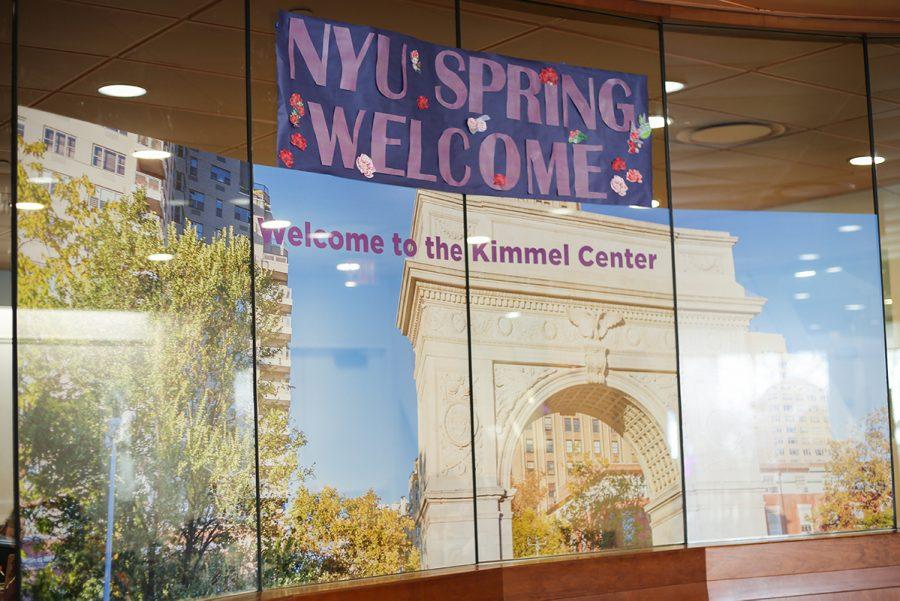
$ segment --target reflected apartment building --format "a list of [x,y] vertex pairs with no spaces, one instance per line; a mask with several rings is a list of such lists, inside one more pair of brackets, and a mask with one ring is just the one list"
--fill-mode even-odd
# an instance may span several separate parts
[[[269,346],[259,359],[260,379],[272,384],[271,390],[260,399],[261,405],[288,410],[290,403],[290,370],[289,347],[292,332],[291,323],[292,298],[288,282],[288,255],[286,249],[264,243],[258,228],[258,221],[271,219],[269,194],[262,185],[250,191],[249,165],[243,161],[88,122],[19,106],[18,134],[26,143],[43,142],[47,148],[41,160],[44,170],[40,178],[52,191],[56,183],[84,176],[94,185],[94,192],[89,201],[91,207],[98,208],[142,188],[145,192],[149,208],[160,220],[161,228],[173,222],[180,235],[190,222],[200,238],[209,242],[230,228],[236,235],[249,236],[252,221],[255,257],[258,265],[271,272],[280,289],[279,313],[280,325],[276,331],[260,337]],[[133,154],[140,150],[166,151],[171,154],[165,159],[134,158]]]
[[610,470],[621,473],[642,474],[636,454],[631,446],[607,424],[587,414],[564,415],[553,412],[532,421],[523,433],[515,452],[516,459],[513,465],[512,476],[514,482],[522,482],[532,474],[538,474],[546,494],[540,507],[543,511],[552,512],[569,497],[573,466],[578,462],[591,462],[608,465]]

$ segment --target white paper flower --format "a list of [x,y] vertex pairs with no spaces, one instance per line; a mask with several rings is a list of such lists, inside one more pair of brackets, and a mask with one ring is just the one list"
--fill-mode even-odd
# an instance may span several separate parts
[[372,178],[375,173],[375,168],[372,160],[367,154],[360,154],[356,160],[356,168],[367,178]]
[[610,186],[614,192],[615,192],[620,196],[625,196],[627,192],[628,187],[624,179],[620,176],[616,175],[610,181]]

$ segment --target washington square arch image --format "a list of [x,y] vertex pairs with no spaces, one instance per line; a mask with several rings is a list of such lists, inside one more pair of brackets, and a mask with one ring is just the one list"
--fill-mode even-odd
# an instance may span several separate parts
[[[515,496],[530,486],[539,512],[574,521],[578,512],[609,512],[606,539],[563,527],[569,540],[557,550],[574,551],[629,543],[629,535],[652,545],[682,543],[684,525],[669,226],[584,211],[576,204],[472,196],[467,201],[469,246],[485,245],[479,261],[471,251],[468,299],[470,306],[472,379],[469,385],[466,281],[462,264],[428,258],[424,253],[405,260],[396,324],[414,347],[418,420],[418,456],[409,499],[423,568],[462,564],[471,553],[473,512],[472,443],[474,447],[479,550],[486,559],[512,559],[523,548],[513,540],[517,526]],[[700,530],[736,538],[766,535],[766,515],[754,422],[729,408],[749,382],[717,380],[717,371],[703,364],[724,350],[749,368],[737,372],[752,378],[753,363],[785,353],[781,336],[749,331],[750,321],[762,310],[766,300],[748,295],[736,281],[732,251],[737,239],[722,231],[677,229],[680,325],[683,342],[694,345],[680,369],[689,374],[697,429],[728,432],[746,442],[744,454],[723,460],[712,441],[694,440],[694,479],[688,511]],[[427,240],[465,246],[459,196],[420,190],[415,201],[411,236],[423,249]],[[526,265],[527,249],[556,249],[571,256],[565,269],[534,253]],[[504,263],[487,247],[516,244]],[[523,540],[526,554],[541,554],[540,541]],[[470,428],[470,394],[474,404],[474,436]],[[579,495],[595,499],[572,506],[571,499]],[[730,508],[717,519],[714,506]],[[622,506],[632,505],[641,516],[629,514]],[[605,505],[596,499],[611,496]]]

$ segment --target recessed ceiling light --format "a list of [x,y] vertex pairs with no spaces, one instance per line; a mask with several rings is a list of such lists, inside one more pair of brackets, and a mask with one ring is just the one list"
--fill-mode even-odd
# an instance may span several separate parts
[[798,259],[802,261],[814,261],[819,259],[820,255],[813,253],[803,253],[798,256]]
[[106,96],[121,98],[130,98],[139,97],[145,95],[148,91],[144,88],[139,86],[126,84],[110,84],[98,88],[99,93]]
[[838,266],[831,266],[825,269],[826,273],[838,273],[842,271],[842,267]]
[[156,262],[164,262],[172,260],[174,257],[174,255],[167,253],[161,252],[163,253],[156,253],[152,254],[147,257],[149,261]]
[[645,206],[639,205],[627,205],[632,209],[636,209],[640,210],[647,209],[650,208]]
[[158,160],[162,160],[171,157],[171,153],[165,150],[145,149],[133,151],[132,156],[139,159]]
[[503,316],[509,319],[513,319],[517,318],[521,316],[521,312],[517,311],[511,311],[507,313]]
[[795,279],[796,278],[807,278],[812,277],[816,275],[816,271],[814,270],[805,270],[803,271],[799,271],[794,274]]
[[[858,166],[870,166],[873,164],[873,160],[871,156],[859,156],[848,159],[848,161],[851,165]],[[881,156],[875,155],[874,160],[874,164],[876,165],[884,163],[886,159]]]
[[44,209],[45,205],[41,203],[35,202],[24,202],[17,202],[15,207],[19,210],[26,211],[35,211]]
[[681,82],[677,81],[665,81],[665,90],[667,94],[677,93],[685,88],[685,84]]
[[232,199],[230,202],[236,205],[241,206],[249,206],[250,204],[250,199],[247,197],[239,197]]
[[48,176],[35,176],[33,177],[29,177],[28,180],[30,183],[42,185],[52,184],[58,182],[55,178]]
[[343,286],[350,288],[354,288],[358,286],[358,282],[350,280],[352,281],[346,281]]
[[288,227],[292,224],[289,220],[279,219],[272,219],[261,222],[261,229],[268,229],[272,230],[283,229]]
[[329,232],[319,231],[313,233],[308,236],[312,239],[319,240],[325,240],[330,239],[331,235]]
[[648,121],[651,129],[656,129],[663,128],[667,122],[671,124],[672,120],[670,119],[666,120],[662,115],[650,115]]
[[491,237],[484,235],[476,235],[467,237],[467,243],[472,245],[481,244],[485,244],[491,242]]
[[769,122],[727,122],[704,126],[691,130],[682,130],[675,136],[680,142],[720,146],[731,146],[761,140],[783,133],[786,129],[782,125]]
[[838,226],[838,231],[842,233],[850,233],[859,231],[861,228],[861,226],[856,224],[850,224],[846,225]]
[[353,262],[346,262],[337,264],[336,269],[343,272],[349,272],[356,271],[360,269],[360,264]]
[[845,310],[852,311],[860,311],[864,309],[864,305],[860,304],[848,304],[844,306]]
[[795,293],[792,297],[796,300],[806,300],[810,298],[810,294],[808,293],[803,292],[799,293]]
[[817,331],[821,329],[821,326],[818,324],[811,324],[809,327],[809,329],[813,331]]
[[655,199],[652,199],[651,202],[651,206],[652,208],[656,208],[660,207],[660,201]]
[[888,298],[884,299],[884,304],[888,306],[892,305],[893,303],[892,299],[891,298]]

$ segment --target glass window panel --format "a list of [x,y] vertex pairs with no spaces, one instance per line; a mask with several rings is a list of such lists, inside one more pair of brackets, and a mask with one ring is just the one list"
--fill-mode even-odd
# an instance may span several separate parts
[[[479,557],[482,561],[680,543],[683,539],[670,229],[667,210],[499,198],[468,197],[467,203],[469,231],[474,403],[483,438],[477,445]],[[534,60],[643,74],[647,77],[651,112],[661,113],[661,87],[657,27],[578,11],[535,7],[533,12],[501,10],[473,2],[462,2],[462,39],[464,47]],[[566,250],[572,255],[566,266],[475,261],[477,244]],[[635,461],[610,468],[616,457],[611,453],[593,454],[589,436],[579,424],[596,419],[602,437],[616,431],[634,451]],[[655,130],[652,142],[654,198],[665,199],[665,151],[661,130]],[[522,441],[528,435],[545,441],[536,459],[548,469],[526,472]],[[589,267],[578,261],[578,253],[582,251],[595,263]],[[599,251],[605,253],[606,267],[596,265]],[[640,252],[643,270],[631,261]]]
[[[896,318],[900,299],[900,239],[897,227],[900,216],[900,91],[900,38],[873,41],[869,45],[869,61],[873,114],[873,128],[876,150],[875,155],[884,159],[876,165],[878,186],[878,201],[880,229],[888,362],[892,400],[898,398],[897,386],[900,381],[900,319]],[[894,453],[894,477],[896,482],[899,474],[900,464],[897,460],[897,436],[900,424],[897,405],[895,401],[892,406]]]
[[[850,158],[869,155],[866,97],[862,47],[859,38],[799,36],[667,27],[665,39],[667,77],[685,83],[685,89],[668,95],[676,256],[688,532],[691,543],[879,528],[893,524],[887,448],[886,391],[880,270],[870,168],[852,165]],[[857,488],[868,469],[884,474]],[[877,501],[868,504],[869,485],[877,488]]]
[[[11,232],[15,213],[12,206],[11,129],[13,121],[10,82],[8,76],[0,85],[0,96],[3,100],[0,106],[0,182],[0,573],[0,581],[14,582],[17,567],[14,562],[16,525],[14,490],[15,478],[14,457],[15,453],[13,431],[15,413],[13,405],[13,374],[12,255],[13,241]],[[8,0],[0,0],[0,71],[10,74],[12,65],[11,36],[12,3]],[[16,122],[18,136],[25,135],[26,123],[20,118]],[[41,124],[32,124],[31,129],[40,130]],[[6,574],[11,566],[13,574]]]
[[[191,227],[178,215],[187,203],[184,191],[175,190],[176,172],[185,172],[184,160],[134,158],[136,149],[174,151],[175,144],[190,146],[199,170],[214,162],[233,173],[246,171],[243,1],[221,0],[200,6],[139,6],[135,3],[75,4],[39,0],[19,4],[19,121],[25,124],[19,163],[18,198],[40,210],[18,210],[19,444],[25,598],[100,599],[108,586],[112,599],[200,598],[256,588],[256,538],[250,224],[191,216]],[[199,192],[250,205],[248,190],[233,182],[224,196],[208,178],[191,186]],[[104,97],[97,88],[109,83],[139,84],[148,94],[135,98]],[[216,226],[226,228],[226,236],[211,238]],[[45,141],[44,125],[55,133]]]
[[[468,360],[466,334],[465,277],[462,261],[429,259],[426,241],[438,236],[462,252],[462,206],[460,196],[356,181],[275,168],[276,91],[273,25],[279,9],[293,9],[296,3],[253,4],[254,148],[254,195],[267,209],[261,225],[255,218],[256,251],[263,264],[257,283],[260,353],[260,450],[265,451],[270,423],[288,424],[297,453],[281,470],[262,468],[262,487],[264,587],[384,575],[472,563],[475,556]],[[383,0],[370,4],[313,2],[312,16],[399,31],[433,42],[453,45],[455,27],[452,3],[445,0],[412,6],[403,1]],[[300,120],[299,131],[308,139],[314,139],[307,117]]]

